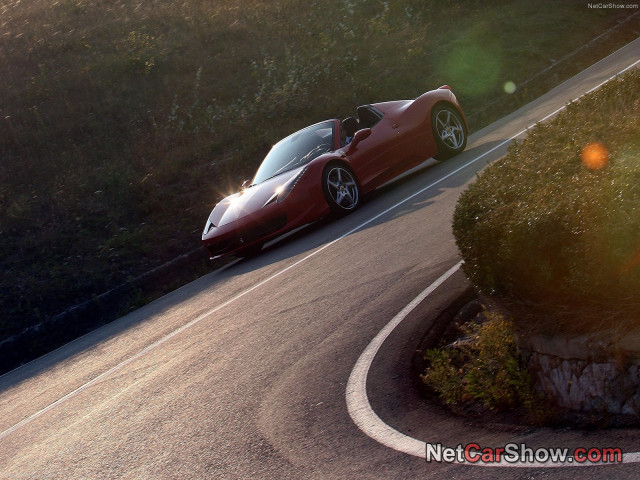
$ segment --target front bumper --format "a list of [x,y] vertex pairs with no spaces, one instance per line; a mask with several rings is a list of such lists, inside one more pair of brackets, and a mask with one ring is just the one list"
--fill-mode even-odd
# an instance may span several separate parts
[[247,219],[246,217],[226,225],[219,227],[213,227],[208,233],[204,234],[202,240],[212,259],[225,255],[233,253],[276,235],[282,230],[284,230],[287,224],[287,219],[286,215],[282,214],[267,218]]

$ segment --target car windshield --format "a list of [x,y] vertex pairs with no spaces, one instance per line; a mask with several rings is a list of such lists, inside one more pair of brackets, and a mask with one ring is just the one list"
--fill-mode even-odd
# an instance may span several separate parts
[[333,133],[334,122],[328,121],[308,127],[289,136],[277,143],[266,156],[253,179],[252,184],[259,184],[270,178],[308,163],[320,155],[331,150],[334,144]]

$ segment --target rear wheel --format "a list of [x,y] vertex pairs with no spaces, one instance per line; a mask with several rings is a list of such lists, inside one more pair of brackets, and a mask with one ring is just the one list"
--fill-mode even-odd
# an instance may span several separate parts
[[355,209],[359,203],[359,188],[355,179],[352,173],[346,166],[338,164],[331,164],[325,170],[323,174],[322,183],[323,191],[327,202],[332,211],[337,214],[346,214]]
[[438,149],[438,153],[434,158],[440,160],[444,160],[452,157],[462,152],[466,146],[467,140],[467,133],[464,122],[461,116],[455,108],[449,105],[441,104],[433,108],[431,116],[433,133]]

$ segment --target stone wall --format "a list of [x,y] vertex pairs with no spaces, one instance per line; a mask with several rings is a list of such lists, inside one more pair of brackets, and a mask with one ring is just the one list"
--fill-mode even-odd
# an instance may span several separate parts
[[602,333],[570,337],[548,337],[540,335],[533,336],[525,341],[519,340],[519,344],[523,358],[529,365],[534,384],[546,399],[561,407],[581,412],[605,413],[640,416],[640,332],[630,333],[622,339],[614,339],[607,331]]

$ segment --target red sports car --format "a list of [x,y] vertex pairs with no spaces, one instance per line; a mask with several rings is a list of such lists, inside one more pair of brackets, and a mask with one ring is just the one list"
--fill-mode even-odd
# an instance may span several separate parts
[[344,214],[356,209],[363,195],[431,157],[441,160],[463,152],[467,139],[467,123],[463,112],[449,86],[443,86],[412,100],[385,102],[358,107],[356,116],[342,120],[332,119],[305,128],[283,139],[274,146],[262,162],[251,182],[245,182],[241,191],[225,198],[215,206],[208,219],[202,235],[202,241],[213,259],[228,254],[244,256],[258,252],[265,242],[295,228],[319,219],[331,213]]

